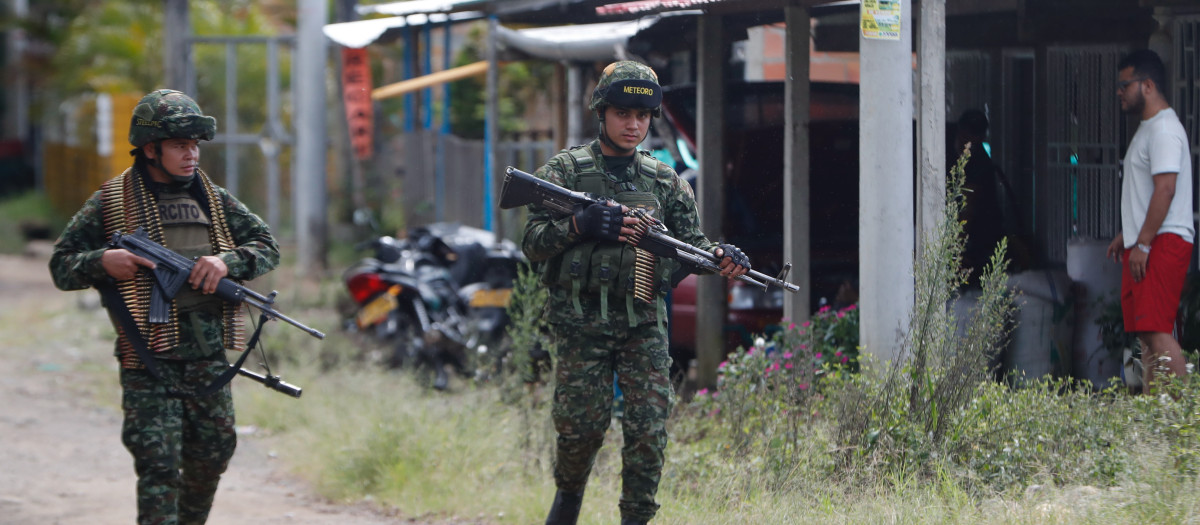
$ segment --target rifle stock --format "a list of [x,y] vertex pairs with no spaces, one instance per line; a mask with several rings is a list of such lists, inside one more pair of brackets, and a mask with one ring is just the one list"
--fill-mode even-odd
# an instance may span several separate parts
[[[541,206],[560,216],[572,214],[577,206],[585,206],[601,201],[581,192],[572,191],[510,166],[506,168],[500,199],[500,208],[507,209],[533,204]],[[638,217],[646,226],[646,233],[630,240],[630,244],[662,257],[667,257],[712,273],[719,272],[720,259],[708,251],[695,247],[671,237],[665,225],[640,210],[631,210],[628,215]],[[752,270],[737,279],[765,289],[773,285],[792,293],[798,293],[799,287],[785,280],[792,266],[789,261],[778,276],[774,277]]]

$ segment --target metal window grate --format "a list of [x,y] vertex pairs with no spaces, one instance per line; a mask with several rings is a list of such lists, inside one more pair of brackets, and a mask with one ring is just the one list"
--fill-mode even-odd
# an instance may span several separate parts
[[981,110],[988,114],[989,120],[993,117],[990,111],[992,97],[991,60],[990,56],[982,52],[974,51],[947,51],[946,64],[946,120],[951,123],[965,111],[969,109]]
[[1050,263],[1065,263],[1067,242],[1071,237],[1110,238],[1120,229],[1120,159],[1127,141],[1127,119],[1123,117],[1116,99],[1117,65],[1125,50],[1115,46],[1054,47],[1047,50],[1047,177],[1038,179],[1036,192],[1040,197],[1037,212],[1042,219],[1035,235]]
[[[1174,94],[1172,104],[1180,118],[1191,143],[1194,191],[1200,191],[1200,185],[1194,183],[1200,171],[1200,15],[1193,15],[1176,19],[1173,31],[1175,46],[1173,59],[1174,81]],[[1197,208],[1197,195],[1193,193],[1193,211]]]

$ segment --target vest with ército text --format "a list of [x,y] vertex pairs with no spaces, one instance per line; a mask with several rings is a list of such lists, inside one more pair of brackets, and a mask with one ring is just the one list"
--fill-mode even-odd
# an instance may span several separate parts
[[[156,195],[149,188],[144,174],[133,167],[102,185],[100,193],[106,234],[111,238],[114,233],[130,234],[140,227],[145,229],[150,239],[190,259],[233,250],[234,245],[221,201],[207,176],[198,170],[191,184],[199,184],[208,202],[202,202],[185,190],[165,190]],[[213,295],[205,295],[185,284],[172,301],[168,323],[152,324],[148,322],[148,306],[154,279],[150,272],[140,270],[134,279],[116,282],[116,286],[151,351],[169,358],[196,358],[200,355],[173,356],[181,340],[181,333],[186,330],[199,348],[192,353],[210,355],[220,350],[207,342],[199,315],[221,321],[220,342],[223,349],[240,350],[244,335],[237,305],[225,302]],[[118,337],[118,353],[123,368],[142,368],[136,352],[123,334]]]

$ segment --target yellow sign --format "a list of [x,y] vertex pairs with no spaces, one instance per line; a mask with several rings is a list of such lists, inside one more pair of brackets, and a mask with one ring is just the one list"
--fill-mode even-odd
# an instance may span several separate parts
[[899,40],[901,27],[901,0],[861,0],[861,29],[863,37],[868,39]]

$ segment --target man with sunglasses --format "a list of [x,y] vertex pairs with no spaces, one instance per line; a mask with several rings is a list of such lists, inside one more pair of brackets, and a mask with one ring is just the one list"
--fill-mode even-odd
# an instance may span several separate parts
[[1180,297],[1191,257],[1194,235],[1192,197],[1192,172],[1189,143],[1180,120],[1165,98],[1166,80],[1165,66],[1157,54],[1149,50],[1139,50],[1130,54],[1119,63],[1118,97],[1123,111],[1141,119],[1124,158],[1121,203],[1121,230],[1108,247],[1107,256],[1122,264],[1122,307],[1125,331],[1136,334],[1143,347],[1143,393],[1150,393],[1154,374],[1161,368],[1176,376],[1186,374],[1186,368],[1180,345],[1172,334]]

